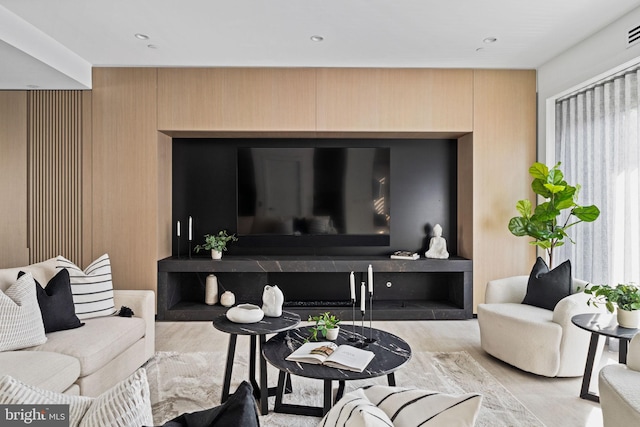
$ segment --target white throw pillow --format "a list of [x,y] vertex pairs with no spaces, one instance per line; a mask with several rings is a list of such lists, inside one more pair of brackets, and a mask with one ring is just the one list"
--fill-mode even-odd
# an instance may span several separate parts
[[416,389],[381,386],[374,386],[364,389],[365,396],[374,404],[385,412],[392,421],[395,427],[413,427],[419,425],[425,427],[473,427],[475,423],[481,404],[482,396],[476,393],[469,393],[457,395],[452,395],[431,391]]
[[384,411],[378,408],[368,400],[361,387],[343,396],[331,409],[325,416],[320,423],[318,427],[340,426],[349,427],[386,427],[393,426],[392,422]]
[[37,299],[36,285],[31,273],[26,273],[5,291],[0,291],[0,351],[15,350],[42,344],[47,340],[45,334],[44,325]]
[[353,427],[376,427],[380,426],[413,427],[417,426],[430,427],[473,427],[481,404],[482,395],[471,393],[456,395],[450,395],[437,392],[416,389],[384,386],[372,386],[364,388],[358,389],[345,395],[323,418],[318,427],[342,426]]
[[117,312],[115,308],[110,260],[108,255],[104,254],[89,265],[84,271],[72,262],[61,256],[56,257],[56,268],[66,268],[69,273],[76,315],[80,320],[111,315]]
[[122,381],[96,398],[80,396],[71,396],[37,388],[23,383],[7,375],[0,378],[0,404],[36,405],[41,404],[69,404],[69,427],[100,427],[104,426],[117,427],[137,427],[145,425],[153,425],[149,388],[145,369],[141,368],[128,378]]

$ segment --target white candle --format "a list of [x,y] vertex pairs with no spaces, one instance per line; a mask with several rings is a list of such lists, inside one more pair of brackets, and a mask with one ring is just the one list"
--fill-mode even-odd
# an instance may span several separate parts
[[193,217],[189,216],[188,231],[188,240],[191,241],[193,240],[192,235],[192,218]]
[[369,265],[368,268],[368,289],[370,294],[373,295],[373,274],[372,265]]
[[362,282],[361,287],[361,303],[360,308],[362,313],[365,313],[365,296],[366,290],[364,282]]
[[177,221],[177,237],[180,237],[181,233],[180,226],[180,221]]
[[355,301],[356,300],[355,289],[355,283],[354,272],[351,272],[350,275],[350,293],[351,301]]

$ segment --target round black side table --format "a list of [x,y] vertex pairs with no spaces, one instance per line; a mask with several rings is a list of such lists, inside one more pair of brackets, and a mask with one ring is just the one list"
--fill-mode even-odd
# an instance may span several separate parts
[[[221,402],[223,403],[228,399],[237,339],[237,335],[246,335],[250,337],[249,379],[253,387],[255,397],[260,400],[260,408],[263,415],[268,414],[268,397],[275,394],[275,389],[269,390],[267,383],[267,373],[266,362],[262,354],[267,334],[274,334],[294,328],[300,323],[300,316],[294,313],[284,311],[280,317],[265,317],[259,322],[247,324],[235,323],[227,319],[226,315],[222,315],[213,320],[213,326],[220,331],[230,334]],[[260,383],[256,382],[255,376],[256,372],[256,337],[259,337]]]
[[[263,356],[268,362],[279,370],[278,386],[276,391],[275,412],[294,414],[299,415],[322,416],[328,412],[332,405],[332,381],[338,381],[339,385],[336,401],[342,397],[346,381],[372,378],[386,375],[389,386],[395,386],[395,377],[394,372],[410,360],[412,353],[409,344],[400,337],[378,329],[363,328],[364,334],[356,333],[356,338],[362,340],[371,336],[376,341],[361,348],[374,352],[375,356],[362,372],[357,372],[320,365],[287,361],[286,357],[306,341],[309,335],[308,328],[298,328],[279,333],[267,341],[263,350]],[[282,398],[285,391],[285,381],[290,375],[294,375],[323,380],[324,386],[324,403],[322,408],[309,406],[282,403]],[[334,341],[338,345],[346,345],[359,346],[359,344],[347,340],[353,335],[350,330],[340,328],[339,337]]]
[[619,339],[619,363],[626,364],[628,344],[631,339],[640,331],[639,329],[626,328],[619,326],[614,315],[601,313],[586,313],[573,316],[571,320],[574,325],[591,333],[591,337],[580,394],[581,398],[599,403],[599,397],[589,391],[595,357],[600,336],[605,336]]

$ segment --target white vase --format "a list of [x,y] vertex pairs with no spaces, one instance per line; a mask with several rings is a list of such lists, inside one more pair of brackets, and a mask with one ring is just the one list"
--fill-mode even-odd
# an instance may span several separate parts
[[220,303],[225,307],[230,307],[234,305],[235,303],[235,296],[232,292],[228,291],[225,291],[220,297]]
[[230,308],[226,313],[226,317],[231,321],[235,323],[254,323],[258,322],[264,318],[264,314],[260,307],[252,304],[239,304],[238,306]]
[[262,309],[267,317],[280,317],[282,314],[282,308],[284,301],[284,296],[281,290],[276,286],[266,285],[264,288],[262,297],[263,303]]
[[326,334],[326,339],[332,341],[337,339],[339,332],[339,326],[334,327],[336,328],[327,329]]
[[211,251],[211,255],[212,259],[217,260],[221,259],[222,257],[222,251],[218,251],[213,249]]
[[209,274],[206,279],[205,286],[205,303],[208,305],[215,305],[218,301],[218,283],[217,278],[214,274]]
[[627,328],[636,329],[640,327],[640,310],[634,310],[630,311],[617,308],[617,318],[618,324],[622,327]]

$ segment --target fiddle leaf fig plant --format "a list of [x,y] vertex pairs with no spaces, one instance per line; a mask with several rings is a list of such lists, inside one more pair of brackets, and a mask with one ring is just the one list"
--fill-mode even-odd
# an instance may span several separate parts
[[[534,208],[530,200],[524,199],[517,202],[516,209],[521,215],[510,219],[508,227],[510,232],[516,236],[528,236],[535,239],[529,243],[539,247],[547,252],[550,266],[553,266],[553,254],[554,248],[564,245],[565,238],[574,243],[568,236],[567,229],[581,222],[593,222],[600,216],[600,210],[595,205],[585,206],[578,205],[577,201],[580,185],[571,186],[564,179],[564,175],[559,168],[560,162],[551,168],[537,161],[529,169],[529,174],[534,178],[531,185],[533,192],[546,200]],[[561,216],[564,210],[566,217],[562,223]]]
[[222,230],[217,233],[212,235],[208,234],[204,234],[205,242],[203,245],[198,245],[193,248],[197,253],[201,250],[215,250],[221,252],[227,250],[227,246],[228,242],[238,240],[235,234],[228,235],[227,230]]

